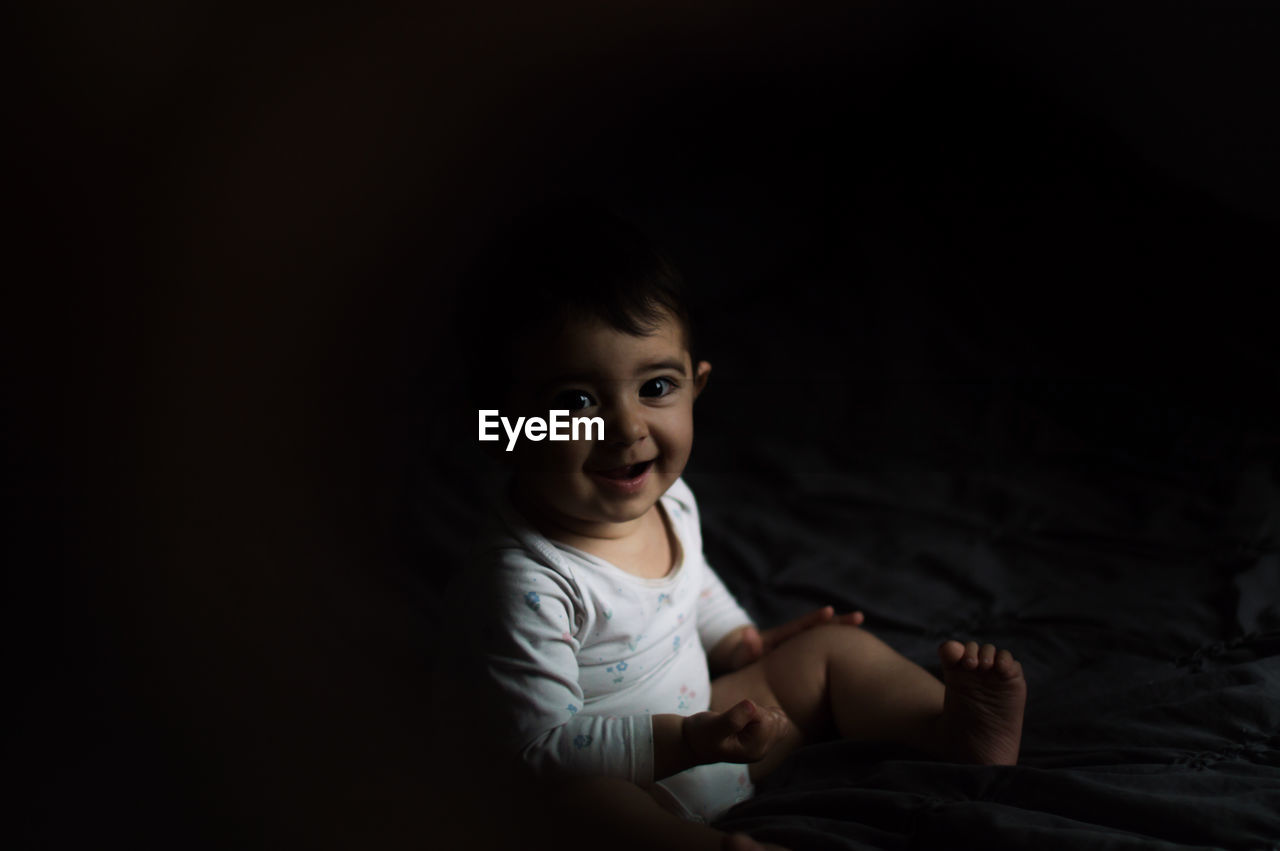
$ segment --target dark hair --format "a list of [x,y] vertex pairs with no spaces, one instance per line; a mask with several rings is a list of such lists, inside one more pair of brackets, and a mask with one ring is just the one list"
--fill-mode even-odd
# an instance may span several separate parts
[[686,350],[693,351],[692,326],[681,275],[662,252],[633,225],[593,202],[560,201],[535,207],[506,224],[482,249],[464,279],[461,308],[470,389],[480,407],[495,407],[510,385],[511,368],[522,340],[534,332],[580,318],[595,318],[624,333],[640,336],[651,334],[668,315],[681,325]]

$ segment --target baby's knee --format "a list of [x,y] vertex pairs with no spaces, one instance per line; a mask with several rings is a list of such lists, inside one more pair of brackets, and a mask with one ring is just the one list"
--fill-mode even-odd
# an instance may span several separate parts
[[824,624],[812,627],[788,639],[765,656],[763,663],[769,683],[780,696],[791,683],[825,681],[832,660],[843,659],[873,653],[880,640],[860,627],[841,624]]
[[842,624],[823,624],[812,628],[801,636],[809,636],[812,642],[825,648],[839,647],[843,650],[850,646],[861,647],[871,647],[883,643],[870,632],[861,627]]
[[898,655],[891,647],[873,633],[861,627],[842,624],[826,624],[814,627],[791,640],[801,643],[796,649],[805,657],[818,657],[828,662],[838,659],[846,661],[853,660],[871,661]]

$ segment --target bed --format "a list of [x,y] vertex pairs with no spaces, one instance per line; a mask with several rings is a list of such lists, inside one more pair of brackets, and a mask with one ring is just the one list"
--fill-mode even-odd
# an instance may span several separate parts
[[1011,768],[947,765],[889,749],[834,742],[805,747],[763,784],[759,796],[731,811],[720,824],[797,848],[838,849],[927,847],[1042,848],[1274,847],[1280,832],[1280,566],[1273,544],[1259,537],[1263,518],[1245,507],[1267,481],[1154,480],[1151,476],[1059,472],[1034,474],[912,473],[790,475],[776,468],[768,492],[729,475],[690,476],[703,501],[709,558],[762,623],[776,623],[822,603],[866,611],[867,625],[909,657],[937,672],[934,648],[946,637],[976,638],[1015,649],[1029,680],[1029,702],[1020,764]]

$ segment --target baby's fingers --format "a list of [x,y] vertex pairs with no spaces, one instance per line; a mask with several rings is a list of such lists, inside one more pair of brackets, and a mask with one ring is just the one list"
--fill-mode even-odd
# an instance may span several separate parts
[[859,609],[855,611],[837,616],[834,621],[842,625],[859,626],[864,622],[865,618],[864,614]]
[[748,699],[743,699],[728,710],[722,716],[722,721],[728,728],[728,734],[740,733],[751,723],[761,719],[761,709]]
[[751,723],[740,732],[738,737],[743,749],[744,761],[754,762],[764,758],[772,747],[784,736],[790,722],[785,713],[778,707],[761,708],[759,720]]
[[830,606],[824,606],[785,624],[773,628],[762,633],[766,652],[799,634],[830,620],[834,614],[834,608]]

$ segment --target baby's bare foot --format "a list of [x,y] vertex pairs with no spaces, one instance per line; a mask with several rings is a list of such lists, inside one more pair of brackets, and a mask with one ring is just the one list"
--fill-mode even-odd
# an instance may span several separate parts
[[722,851],[788,851],[788,849],[773,844],[761,843],[742,833],[726,834],[721,847]]
[[994,765],[1013,765],[1017,763],[1027,688],[1020,663],[1015,660],[1009,650],[997,650],[994,645],[963,644],[951,639],[938,648],[946,689],[943,715],[939,729],[943,754],[956,761]]

